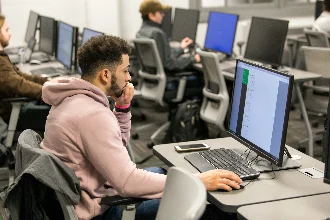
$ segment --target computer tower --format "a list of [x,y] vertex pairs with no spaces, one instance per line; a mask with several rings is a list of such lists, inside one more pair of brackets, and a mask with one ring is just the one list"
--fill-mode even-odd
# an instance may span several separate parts
[[327,114],[327,118],[325,122],[325,127],[323,141],[323,158],[322,158],[325,163],[324,176],[324,182],[328,184],[330,184],[330,147],[329,143],[330,131],[330,122],[329,118],[330,112],[330,96],[329,99]]

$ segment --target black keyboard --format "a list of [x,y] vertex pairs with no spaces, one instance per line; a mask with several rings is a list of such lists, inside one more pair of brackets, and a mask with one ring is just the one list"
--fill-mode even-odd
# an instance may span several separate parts
[[60,74],[63,72],[58,69],[53,67],[45,67],[43,68],[32,70],[31,71],[32,74],[41,75],[45,75]]
[[235,74],[236,70],[236,67],[229,67],[231,68],[224,69],[222,70],[233,74]]
[[254,179],[259,177],[260,173],[254,169],[249,165],[247,160],[232,150],[223,148],[205,151],[204,151],[187,155],[184,158],[188,161],[197,169],[201,172],[208,171],[214,169],[222,169],[231,171],[235,173],[243,180],[247,180]]

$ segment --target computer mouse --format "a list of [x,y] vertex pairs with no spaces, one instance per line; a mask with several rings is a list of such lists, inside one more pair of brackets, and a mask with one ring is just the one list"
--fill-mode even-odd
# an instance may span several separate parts
[[40,65],[41,63],[41,61],[37,60],[30,60],[29,64],[30,63],[32,65]]
[[[239,185],[241,187],[239,188],[240,189],[232,188],[232,192],[233,191],[244,189],[245,185],[241,185],[243,184]],[[215,191],[222,192],[228,192],[228,191],[223,189],[219,189]]]

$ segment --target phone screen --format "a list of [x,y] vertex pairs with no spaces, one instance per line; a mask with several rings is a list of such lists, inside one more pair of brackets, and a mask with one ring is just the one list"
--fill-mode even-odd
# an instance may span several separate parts
[[178,146],[182,149],[186,149],[197,148],[206,148],[206,146],[202,144],[191,144],[189,145],[182,145]]

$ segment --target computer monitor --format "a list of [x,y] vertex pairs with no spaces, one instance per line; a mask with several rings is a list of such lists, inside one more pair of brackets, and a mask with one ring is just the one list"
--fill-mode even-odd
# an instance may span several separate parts
[[237,60],[236,71],[229,124],[228,129],[228,133],[235,139],[242,143],[260,156],[267,159],[270,162],[278,166],[282,166],[283,157],[285,144],[291,98],[293,82],[293,76],[283,73],[279,71],[254,64],[241,60]]
[[74,42],[75,31],[75,27],[72,26],[63,22],[58,22],[58,32],[57,49],[57,53],[56,57],[58,61],[62,63],[66,68],[71,69],[72,65],[73,46]]
[[172,8],[168,9],[164,14],[163,21],[162,19],[161,29],[166,33],[169,38],[171,37],[172,31]]
[[84,28],[83,31],[82,36],[82,40],[81,45],[82,45],[88,40],[92,37],[97,36],[104,35],[104,33],[93,30],[92,29]]
[[27,27],[25,37],[25,42],[28,43],[31,38],[35,38],[35,35],[38,23],[39,16],[36,12],[32,11],[30,11],[30,13]]
[[195,41],[198,23],[199,21],[199,10],[186,9],[182,9],[176,8],[175,10],[174,19],[172,27],[172,36],[171,40],[180,42],[186,37],[188,37]]
[[245,53],[244,58],[249,59],[272,65],[273,68],[276,68],[281,65],[282,56],[286,39],[288,28],[289,21],[266,18],[256,17],[252,17],[252,21],[247,43],[246,49]]
[[208,26],[204,46],[204,48],[216,51],[230,55],[232,54],[233,46],[235,38],[236,29],[239,16],[236,14],[232,14],[220,12],[209,12]]
[[315,15],[315,20],[320,16],[323,11],[323,5],[324,1],[317,0],[315,3],[315,10],[314,17]]
[[56,33],[56,22],[53,18],[44,16],[40,16],[40,29],[39,34],[40,32],[39,47],[39,51],[43,52],[50,55],[53,55],[55,51]]

